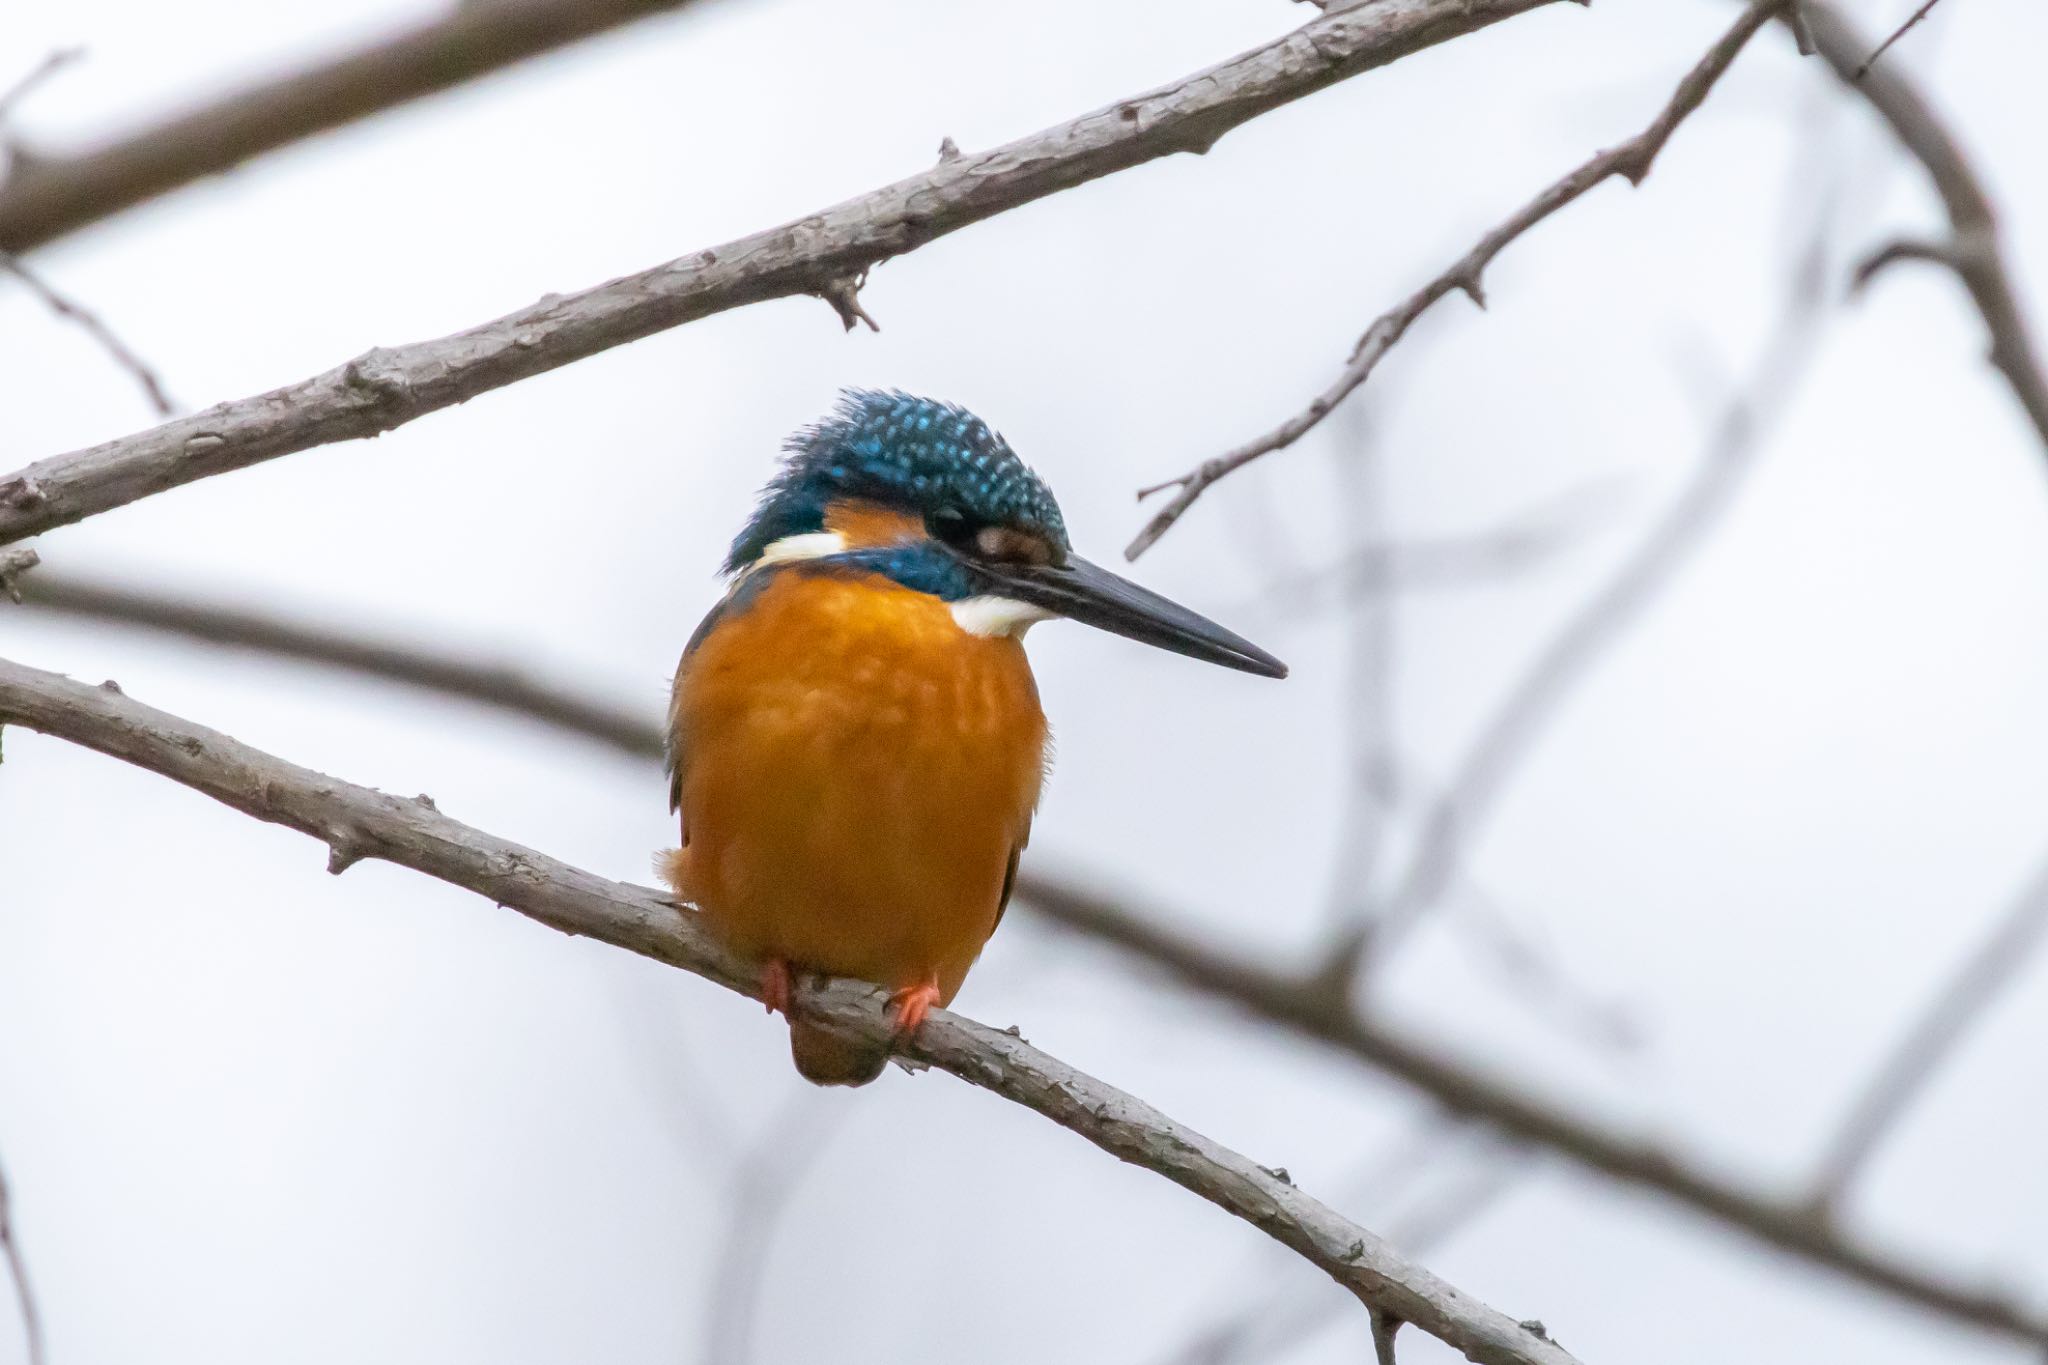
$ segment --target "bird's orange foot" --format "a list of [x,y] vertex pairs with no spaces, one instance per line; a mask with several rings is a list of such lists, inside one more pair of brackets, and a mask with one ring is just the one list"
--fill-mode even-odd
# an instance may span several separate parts
[[785,959],[775,958],[766,962],[761,971],[761,992],[764,1005],[771,1014],[780,1012],[789,1018],[792,1014],[793,981],[789,965]]
[[939,1004],[940,992],[935,978],[927,977],[922,981],[895,989],[890,995],[890,1007],[894,1017],[894,1033],[899,1039],[911,1037],[922,1024],[930,1010]]

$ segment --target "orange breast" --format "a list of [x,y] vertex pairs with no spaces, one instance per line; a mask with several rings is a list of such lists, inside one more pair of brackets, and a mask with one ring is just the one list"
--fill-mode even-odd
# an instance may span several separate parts
[[875,575],[847,576],[787,568],[709,632],[678,672],[672,710],[685,846],[672,865],[677,889],[738,952],[896,987],[936,975],[943,1001],[951,999],[996,922],[1010,858],[1026,839],[1044,774],[1046,727],[1027,662],[1017,639],[972,636],[958,628],[946,604]]

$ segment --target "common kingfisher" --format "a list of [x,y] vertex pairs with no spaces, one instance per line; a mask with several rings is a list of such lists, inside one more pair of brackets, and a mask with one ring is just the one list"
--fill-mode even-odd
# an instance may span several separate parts
[[723,564],[731,586],[691,637],[675,675],[667,734],[671,809],[680,813],[682,846],[658,858],[659,871],[730,949],[762,964],[763,1000],[788,1018],[796,1069],[815,1084],[863,1085],[880,1074],[889,1054],[805,1022],[792,1008],[793,972],[864,979],[888,989],[896,1039],[913,1034],[932,1007],[948,1004],[1004,914],[1048,766],[1048,731],[1021,639],[1030,624],[1062,616],[1192,657],[1267,677],[1285,677],[1286,666],[1245,638],[1072,554],[1061,511],[1046,485],[983,420],[953,404],[892,392],[846,391],[832,415],[788,438],[784,461]]

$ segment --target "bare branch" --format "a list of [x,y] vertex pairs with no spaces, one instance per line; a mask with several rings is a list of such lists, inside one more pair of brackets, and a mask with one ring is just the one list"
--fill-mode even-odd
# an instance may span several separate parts
[[1824,1218],[1804,1199],[1777,1198],[1752,1190],[1663,1145],[1604,1128],[1431,1049],[1382,1022],[1371,1022],[1316,974],[1275,970],[1160,927],[1172,919],[1158,914],[1140,915],[1083,889],[1040,874],[1020,879],[1017,894],[1020,907],[1126,953],[1188,989],[1216,998],[1400,1080],[1438,1100],[1449,1112],[1483,1121],[1506,1135],[1541,1146],[1584,1168],[1663,1196],[1711,1221],[1931,1312],[2029,1343],[2048,1345],[2048,1317],[1989,1289],[1970,1288],[1853,1236]]
[[[646,711],[617,707],[536,679],[510,663],[473,662],[397,640],[314,627],[262,610],[205,602],[113,582],[69,577],[45,568],[17,582],[18,600],[26,607],[320,665],[459,698],[545,723],[631,754],[658,757],[663,749],[657,706],[651,699]],[[8,583],[6,551],[0,551],[0,589]]]
[[1727,406],[1691,478],[1633,552],[1547,643],[1496,707],[1462,757],[1427,817],[1409,868],[1376,917],[1362,922],[1333,950],[1327,970],[1334,980],[1348,980],[1364,956],[1389,952],[1440,897],[1477,831],[1509,784],[1510,776],[1590,670],[1659,597],[1715,529],[1753,470],[1765,423],[1795,391],[1819,345],[1822,319],[1820,277],[1826,223],[1803,254],[1793,296],[1749,387]]
[[1985,322],[1991,341],[1989,358],[2022,406],[2039,439],[2048,446],[2048,383],[2006,266],[1996,215],[1988,194],[1956,140],[1918,90],[1894,69],[1869,70],[1860,58],[1870,44],[1852,28],[1832,0],[1804,0],[1819,52],[1846,86],[1864,98],[1886,122],[1904,149],[1923,165],[1949,217],[1951,240],[1945,251],[1913,249],[1896,252],[1893,259],[1909,256],[1937,260],[1955,270]]
[[0,250],[0,270],[11,274],[40,299],[51,312],[74,322],[90,335],[115,362],[136,380],[159,415],[168,417],[174,414],[176,408],[155,371],[121,340],[119,336],[94,313],[56,290],[12,255]]
[[2048,863],[2043,863],[1986,938],[1960,966],[1910,1027],[1852,1108],[1822,1165],[1816,1183],[1815,1203],[1824,1209],[1835,1205],[1939,1069],[2026,962],[2048,929]]
[[877,191],[794,222],[573,295],[556,297],[450,337],[370,352],[317,377],[203,411],[139,434],[34,464],[0,480],[0,545],[179,485],[331,442],[370,437],[442,408],[662,330],[744,304],[824,291],[889,258],[1025,203],[1176,152],[1204,150],[1232,128],[1316,90],[1555,0],[1386,0],[1359,10],[1318,17],[1286,36],[1200,73],[994,149],[961,155]]
[[63,68],[83,57],[84,49],[77,47],[52,50],[33,68],[12,85],[0,91],[0,128],[4,128],[5,122],[19,104],[38,87]]
[[[1379,1070],[1439,1102],[1452,1114],[1481,1119],[1513,1137],[1538,1144],[1595,1173],[1657,1192],[1709,1219],[1933,1312],[2024,1339],[2048,1342],[2048,1318],[2036,1318],[2004,1299],[1957,1286],[1953,1280],[1847,1238],[1805,1202],[1761,1196],[1666,1148],[1619,1133],[1523,1093],[1504,1082],[1367,1021],[1321,980],[1266,969],[1153,928],[1147,921],[1058,879],[1026,868],[1018,883],[1018,908],[1105,943],[1163,970],[1182,986],[1224,1001]],[[231,642],[317,663],[338,662],[372,676],[437,689],[436,677],[459,679],[450,692],[632,753],[658,759],[662,741],[658,726],[536,684],[490,694],[487,681],[497,671],[432,655],[398,659],[389,673],[371,664],[385,652],[405,653],[405,646],[392,642],[359,643],[271,618],[123,592],[121,612],[103,618],[178,633],[175,612],[188,611],[204,623],[222,614],[255,626]],[[34,551],[17,549],[12,556],[33,561]],[[32,576],[24,594],[43,588]],[[750,975],[735,988],[754,989]]]
[[[463,887],[566,933],[586,936],[683,969],[756,999],[759,973],[717,945],[689,912],[645,888],[612,882],[457,822],[427,803],[362,788],[291,764],[123,695],[0,660],[0,719],[80,744],[170,778],[261,821],[284,825],[362,857],[389,861]],[[1163,1175],[1291,1248],[1373,1309],[1393,1314],[1488,1365],[1573,1365],[1570,1355],[1407,1261],[1376,1236],[1304,1194],[1268,1169],[1173,1121],[1153,1108],[1034,1049],[1017,1036],[936,1010],[905,1048],[909,1056],[1040,1113],[1120,1159]],[[882,1044],[892,1030],[877,990],[861,983],[839,982],[804,990],[803,1006],[815,1018],[871,1044]]]
[[1615,175],[1639,186],[1678,125],[1698,107],[1747,42],[1788,0],[1754,0],[1735,24],[1686,75],[1665,107],[1642,133],[1593,157],[1522,207],[1432,281],[1374,321],[1360,339],[1343,371],[1307,408],[1256,439],[1209,460],[1176,479],[1141,491],[1140,497],[1172,487],[1178,490],[1125,550],[1126,558],[1134,561],[1161,538],[1212,485],[1256,459],[1291,445],[1316,426],[1369,377],[1380,361],[1424,312],[1445,296],[1461,290],[1483,308],[1482,273],[1502,250],[1530,229]]
[[4,1173],[0,1171],[0,1258],[4,1258],[12,1281],[25,1338],[28,1365],[43,1365],[45,1354],[41,1322],[24,1258],[20,1250],[12,1220],[11,1194]]
[[1940,0],[1925,0],[1908,19],[1883,40],[1856,68],[1851,79],[1861,81],[1884,53],[1927,17]]
[[680,8],[691,0],[474,0],[446,6],[446,13],[399,34],[233,94],[78,156],[21,155],[0,188],[0,250],[21,255],[185,185],[233,168],[257,156],[492,73],[503,68],[653,14]]

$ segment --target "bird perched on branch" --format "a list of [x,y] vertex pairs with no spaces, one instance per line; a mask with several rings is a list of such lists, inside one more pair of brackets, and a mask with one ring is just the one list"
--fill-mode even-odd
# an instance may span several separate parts
[[789,1016],[795,1066],[816,1084],[865,1084],[881,1072],[888,1051],[847,1039],[793,1013],[793,973],[812,972],[867,980],[888,989],[897,1037],[913,1034],[931,1008],[949,1003],[1005,910],[1047,767],[1047,727],[1020,638],[1032,623],[1063,616],[1192,657],[1268,677],[1285,677],[1285,665],[1238,635],[1074,555],[1053,495],[986,423],[958,406],[892,392],[848,391],[831,417],[798,432],[724,566],[733,583],[690,640],[675,678],[668,728],[671,807],[681,813],[682,846],[659,859],[661,873],[731,949],[761,962],[765,1003]]

